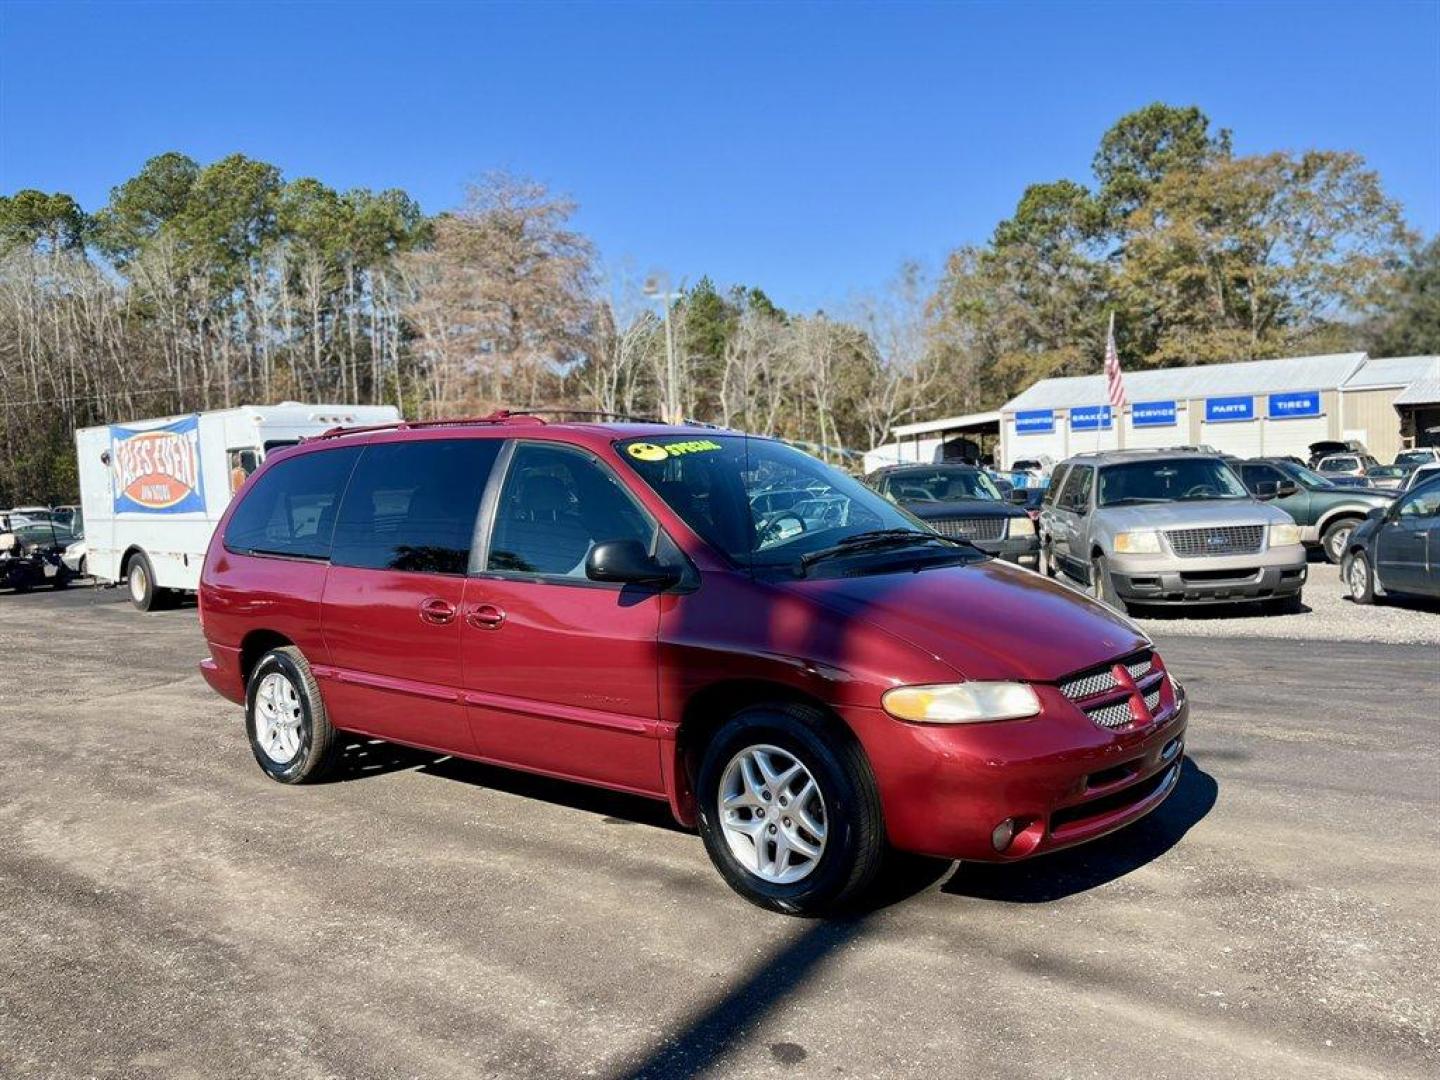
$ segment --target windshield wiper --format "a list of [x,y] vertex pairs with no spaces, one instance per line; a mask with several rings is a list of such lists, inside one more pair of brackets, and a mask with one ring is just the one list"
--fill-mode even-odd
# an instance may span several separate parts
[[855,534],[832,545],[801,556],[800,567],[803,573],[816,563],[830,558],[889,547],[909,546],[916,543],[939,543],[981,550],[968,540],[934,533],[908,529],[882,529]]
[[1111,507],[1138,504],[1163,503],[1170,500],[1158,497],[1129,496],[1106,502],[1102,504],[1106,508]]

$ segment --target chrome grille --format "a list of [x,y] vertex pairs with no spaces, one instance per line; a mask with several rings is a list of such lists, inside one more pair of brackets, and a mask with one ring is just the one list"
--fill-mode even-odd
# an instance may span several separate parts
[[1132,723],[1133,716],[1127,700],[1122,702],[1087,711],[1087,715],[1099,726],[1109,729],[1124,727]]
[[986,517],[982,518],[957,518],[934,520],[928,522],[936,531],[946,536],[974,541],[997,541],[1003,539],[1006,533],[1006,519],[1002,517]]
[[1157,711],[1160,703],[1160,690],[1158,684],[1156,688],[1144,695],[1144,701],[1147,709],[1153,717]]
[[1142,660],[1130,662],[1125,665],[1132,679],[1138,682],[1150,673],[1153,669],[1153,665],[1150,657],[1147,654]]
[[1060,684],[1061,691],[1068,699],[1077,700],[1090,697],[1118,687],[1118,683],[1111,670],[1107,668],[1106,670],[1079,677]]
[[1166,537],[1176,556],[1187,558],[1255,553],[1260,550],[1265,527],[1261,525],[1245,525],[1241,526],[1218,526],[1203,528],[1167,530]]

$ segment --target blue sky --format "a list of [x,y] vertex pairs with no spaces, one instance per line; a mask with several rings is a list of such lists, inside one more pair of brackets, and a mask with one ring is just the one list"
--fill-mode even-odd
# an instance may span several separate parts
[[580,201],[579,222],[612,270],[759,284],[787,307],[841,306],[857,292],[880,286],[907,257],[937,268],[953,246],[984,240],[1030,182],[1066,177],[1085,179],[1098,137],[1119,115],[1153,100],[1199,105],[1234,134],[1238,152],[1332,147],[1362,152],[1423,234],[1440,230],[1440,4],[720,4],[46,4],[0,0],[0,193],[28,187],[71,192],[92,211],[151,155],[177,148],[205,163],[235,150],[276,163],[291,177],[312,174],[335,186],[405,187],[431,212],[457,204],[467,180],[496,167],[533,175]]

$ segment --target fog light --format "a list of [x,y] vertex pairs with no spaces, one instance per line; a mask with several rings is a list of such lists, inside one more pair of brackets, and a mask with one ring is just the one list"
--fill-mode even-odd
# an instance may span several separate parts
[[997,852],[1004,852],[1010,844],[1015,834],[1015,819],[1006,819],[996,826],[992,833],[992,844]]

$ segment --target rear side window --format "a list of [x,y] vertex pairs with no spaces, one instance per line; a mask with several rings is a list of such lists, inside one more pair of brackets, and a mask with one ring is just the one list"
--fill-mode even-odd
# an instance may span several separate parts
[[257,478],[231,516],[224,538],[224,545],[234,553],[327,559],[341,495],[360,452],[360,447],[341,447],[302,454],[287,460],[281,460]]
[[331,561],[336,565],[361,568],[458,575],[467,572],[476,517],[483,492],[502,443],[499,439],[449,439],[371,444],[366,447],[347,488],[336,526]]
[[1055,468],[1050,485],[1046,488],[1042,501],[1042,506],[1052,506],[1057,500],[1058,495],[1065,481],[1069,467],[1062,465]]
[[1086,466],[1072,466],[1058,498],[1059,505],[1064,508],[1082,512],[1088,503],[1094,471]]

